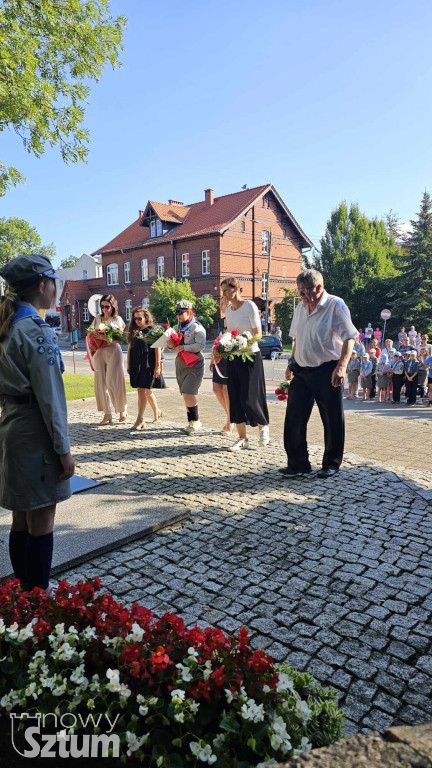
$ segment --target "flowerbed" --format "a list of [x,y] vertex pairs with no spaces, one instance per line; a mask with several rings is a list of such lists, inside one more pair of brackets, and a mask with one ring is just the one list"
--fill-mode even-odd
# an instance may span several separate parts
[[[63,729],[58,738],[82,736],[103,730],[100,717],[115,723],[110,733],[118,735],[121,760],[136,759],[148,765],[172,767],[207,764],[223,768],[245,768],[269,761],[282,761],[316,746],[327,745],[340,738],[344,716],[338,708],[333,691],[324,689],[308,674],[297,672],[288,665],[276,665],[264,651],[250,649],[248,632],[243,627],[235,638],[213,628],[186,628],[181,617],[168,613],[157,620],[147,608],[134,604],[129,610],[106,593],[98,594],[101,582],[96,580],[72,585],[61,581],[54,598],[36,588],[30,593],[21,592],[18,581],[9,581],[0,588],[0,713],[54,714],[60,718]],[[67,716],[69,728],[61,719]]]

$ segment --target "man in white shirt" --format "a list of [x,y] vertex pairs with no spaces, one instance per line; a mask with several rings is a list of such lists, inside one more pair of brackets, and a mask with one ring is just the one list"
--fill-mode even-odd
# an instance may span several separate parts
[[306,437],[307,424],[316,400],[324,427],[325,448],[321,467],[316,476],[324,479],[338,472],[343,457],[345,433],[343,403],[343,387],[347,367],[358,332],[351,320],[349,309],[341,298],[329,294],[324,290],[322,273],[310,268],[297,276],[297,288],[302,300],[295,310],[289,334],[294,338],[293,354],[286,372],[287,379],[293,377],[290,388],[284,427],[284,443],[288,458],[288,466],[278,470],[287,476],[303,475],[311,473]]

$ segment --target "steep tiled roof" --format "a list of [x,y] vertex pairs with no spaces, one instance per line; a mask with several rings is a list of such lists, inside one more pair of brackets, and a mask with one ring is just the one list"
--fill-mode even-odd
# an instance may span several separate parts
[[179,205],[169,205],[153,201],[149,201],[149,203],[152,207],[159,218],[163,221],[177,223],[177,224],[183,222],[190,208],[189,206]]
[[[212,205],[208,205],[203,201],[186,206],[179,206],[179,216],[188,211],[182,223],[163,236],[149,239],[149,229],[141,225],[142,216],[120,234],[100,249],[96,250],[94,254],[105,253],[141,245],[151,245],[216,232],[221,233],[259,198],[268,191],[272,190],[299,234],[304,247],[313,246],[272,186],[269,184],[219,197],[215,197]],[[172,213],[177,207],[151,202],[151,204],[162,220],[168,221],[162,214],[166,208]]]

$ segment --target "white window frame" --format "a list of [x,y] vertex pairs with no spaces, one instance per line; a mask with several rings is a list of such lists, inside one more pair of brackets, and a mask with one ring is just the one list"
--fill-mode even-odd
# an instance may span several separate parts
[[88,307],[83,307],[83,322],[89,322],[89,312]]
[[208,298],[212,298],[211,294],[207,293],[201,296],[202,299]]
[[268,272],[263,272],[262,275],[261,279],[262,283],[261,298],[265,298],[267,297],[268,283]]
[[153,218],[150,223],[150,237],[152,238],[156,236],[156,222]]
[[114,285],[118,285],[118,263],[113,263],[108,265],[107,266],[107,285],[109,286]]
[[88,272],[87,270],[83,270],[83,278],[81,279],[86,280],[88,279]]
[[146,298],[143,298],[141,304],[143,309],[144,308],[149,308],[150,302],[148,297],[144,297]]
[[286,237],[286,228],[283,228],[282,231],[282,237],[285,241]]
[[269,251],[269,243],[270,235],[269,231],[265,230],[262,230],[262,254],[264,255],[268,255]]
[[182,254],[182,277],[189,277],[190,275],[190,256],[189,252],[187,252]]
[[130,273],[130,262],[125,262],[123,266],[124,270],[124,283],[127,284],[131,282]]
[[132,299],[126,299],[125,302],[125,321],[130,321],[132,316]]
[[241,232],[244,233],[246,228],[245,225],[245,221],[241,221]]
[[148,281],[148,259],[142,259],[141,262],[141,281],[146,282],[144,281]]
[[202,275],[210,275],[210,249],[206,249],[202,251]]
[[163,232],[162,225],[162,221],[158,219],[156,221],[156,236],[162,236]]
[[165,277],[164,276],[164,258],[165,257],[161,256],[157,258],[157,276],[161,278]]

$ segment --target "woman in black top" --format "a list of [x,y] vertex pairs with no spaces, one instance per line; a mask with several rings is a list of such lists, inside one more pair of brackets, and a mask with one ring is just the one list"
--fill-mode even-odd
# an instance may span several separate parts
[[153,349],[145,341],[145,337],[154,323],[152,316],[147,308],[135,307],[132,311],[132,315],[128,330],[127,370],[129,374],[131,387],[136,388],[138,392],[138,416],[131,430],[140,430],[146,426],[143,419],[146,406],[148,402],[154,414],[153,424],[165,415],[159,410],[155,396],[151,391],[153,387],[159,388],[166,388],[161,372],[161,348]]

